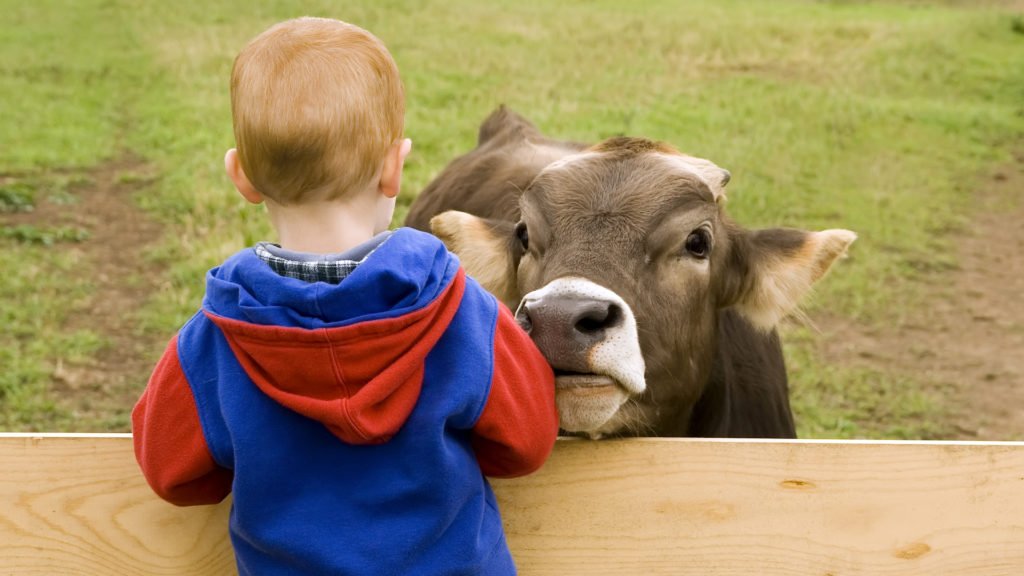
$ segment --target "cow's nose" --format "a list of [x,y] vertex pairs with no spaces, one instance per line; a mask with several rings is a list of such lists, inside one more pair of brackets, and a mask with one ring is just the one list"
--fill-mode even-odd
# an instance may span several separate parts
[[540,298],[524,300],[517,311],[516,318],[520,325],[527,331],[542,350],[556,351],[564,353],[579,353],[604,340],[608,329],[614,328],[622,324],[624,317],[623,311],[617,303],[603,300],[560,295],[547,295]]

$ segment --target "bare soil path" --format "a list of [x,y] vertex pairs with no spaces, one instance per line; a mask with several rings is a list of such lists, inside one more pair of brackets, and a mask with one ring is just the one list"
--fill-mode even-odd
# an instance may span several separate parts
[[980,185],[975,197],[978,213],[964,230],[958,231],[953,246],[958,252],[959,269],[930,275],[923,290],[924,298],[916,313],[901,324],[873,329],[848,320],[822,319],[818,324],[823,336],[819,340],[822,354],[829,362],[870,367],[885,372],[906,376],[940,394],[951,409],[953,438],[969,440],[1024,440],[1024,152],[1019,152],[1015,162],[994,172]]
[[127,155],[89,170],[69,191],[76,199],[73,203],[42,199],[31,212],[5,215],[4,223],[10,225],[67,226],[88,231],[88,236],[80,242],[55,244],[52,249],[68,251],[76,262],[76,276],[68,280],[92,286],[91,297],[75,304],[61,329],[65,331],[89,330],[101,338],[105,344],[94,357],[84,362],[57,361],[54,366],[49,391],[57,405],[69,411],[76,421],[75,431],[127,430],[127,415],[144,387],[154,359],[163,350],[164,338],[147,335],[139,326],[137,314],[165,276],[163,270],[145,259],[144,251],[161,237],[163,229],[134,203],[132,196],[152,181],[150,170],[139,157]]

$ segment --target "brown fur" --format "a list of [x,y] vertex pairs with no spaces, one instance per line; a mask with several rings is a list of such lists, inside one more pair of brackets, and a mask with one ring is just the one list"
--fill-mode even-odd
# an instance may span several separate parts
[[669,154],[678,154],[679,152],[669,144],[650,140],[644,138],[626,137],[614,137],[608,139],[589,148],[589,150],[597,152],[626,152],[633,155],[649,152],[661,152]]
[[[519,115],[501,107],[481,125],[479,147],[452,162],[414,203],[406,223],[423,229],[435,214],[435,230],[483,285],[508,303],[565,275],[586,278],[618,293],[635,315],[646,368],[647,391],[629,401],[613,419],[614,429],[600,431],[619,435],[792,437],[795,433],[789,406],[785,369],[774,323],[789,311],[854,239],[848,231],[814,233],[792,230],[747,231],[726,218],[721,200],[728,173],[706,160],[680,154],[667,145],[640,138],[615,138],[591,147],[548,139]],[[688,235],[702,228],[708,232],[712,248],[706,261],[683,250]],[[529,231],[529,250],[524,250],[514,235],[514,222],[522,220]],[[440,213],[457,209],[469,214]]]
[[[581,144],[557,141],[546,138],[529,122],[511,110],[501,106],[480,126],[478,146],[472,154],[468,154],[457,159],[421,192],[410,209],[405,221],[405,225],[429,231],[431,217],[448,210],[460,210],[473,214],[515,221],[518,217],[518,197],[539,171],[555,160],[586,148]],[[485,187],[486,193],[477,193]]]

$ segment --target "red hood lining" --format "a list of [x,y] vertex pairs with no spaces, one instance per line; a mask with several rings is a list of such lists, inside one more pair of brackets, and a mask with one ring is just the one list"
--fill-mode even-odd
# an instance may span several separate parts
[[[459,307],[465,287],[465,276],[462,269],[436,299],[426,306],[402,316],[331,328],[308,329],[297,327],[257,325],[203,311],[207,317],[222,330],[236,358],[257,387],[283,406],[322,423],[335,435],[348,443],[365,444],[384,442],[400,429],[416,404],[422,383],[424,359],[447,328]],[[280,349],[290,350],[285,354],[277,354]]]
[[431,304],[402,316],[390,318],[385,318],[342,326],[311,329],[294,327],[254,324],[240,320],[218,315],[206,309],[203,313],[222,329],[226,333],[230,333],[234,337],[249,341],[276,342],[283,346],[292,346],[340,343],[378,337],[383,334],[388,334],[405,329],[434,313],[433,304],[441,300],[440,296]]

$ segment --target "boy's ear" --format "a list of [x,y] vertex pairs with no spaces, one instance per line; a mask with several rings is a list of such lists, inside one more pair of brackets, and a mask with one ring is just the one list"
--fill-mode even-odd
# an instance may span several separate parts
[[242,167],[238,156],[237,149],[233,148],[228,150],[224,158],[225,168],[227,174],[234,184],[239,193],[248,201],[254,204],[258,204],[263,202],[263,195],[253,187]]
[[390,148],[386,156],[382,167],[379,188],[380,192],[387,198],[393,198],[397,197],[400,191],[402,173],[405,159],[411,151],[412,143],[411,139],[402,139]]
[[731,305],[757,328],[767,331],[773,329],[780,319],[796,310],[799,303],[809,292],[814,283],[821,279],[835,262],[846,254],[847,249],[857,238],[856,234],[848,230],[834,229],[817,232],[788,229],[768,229],[755,231],[741,231],[734,239],[730,261],[736,273],[730,275],[740,280],[725,287],[724,304]]

